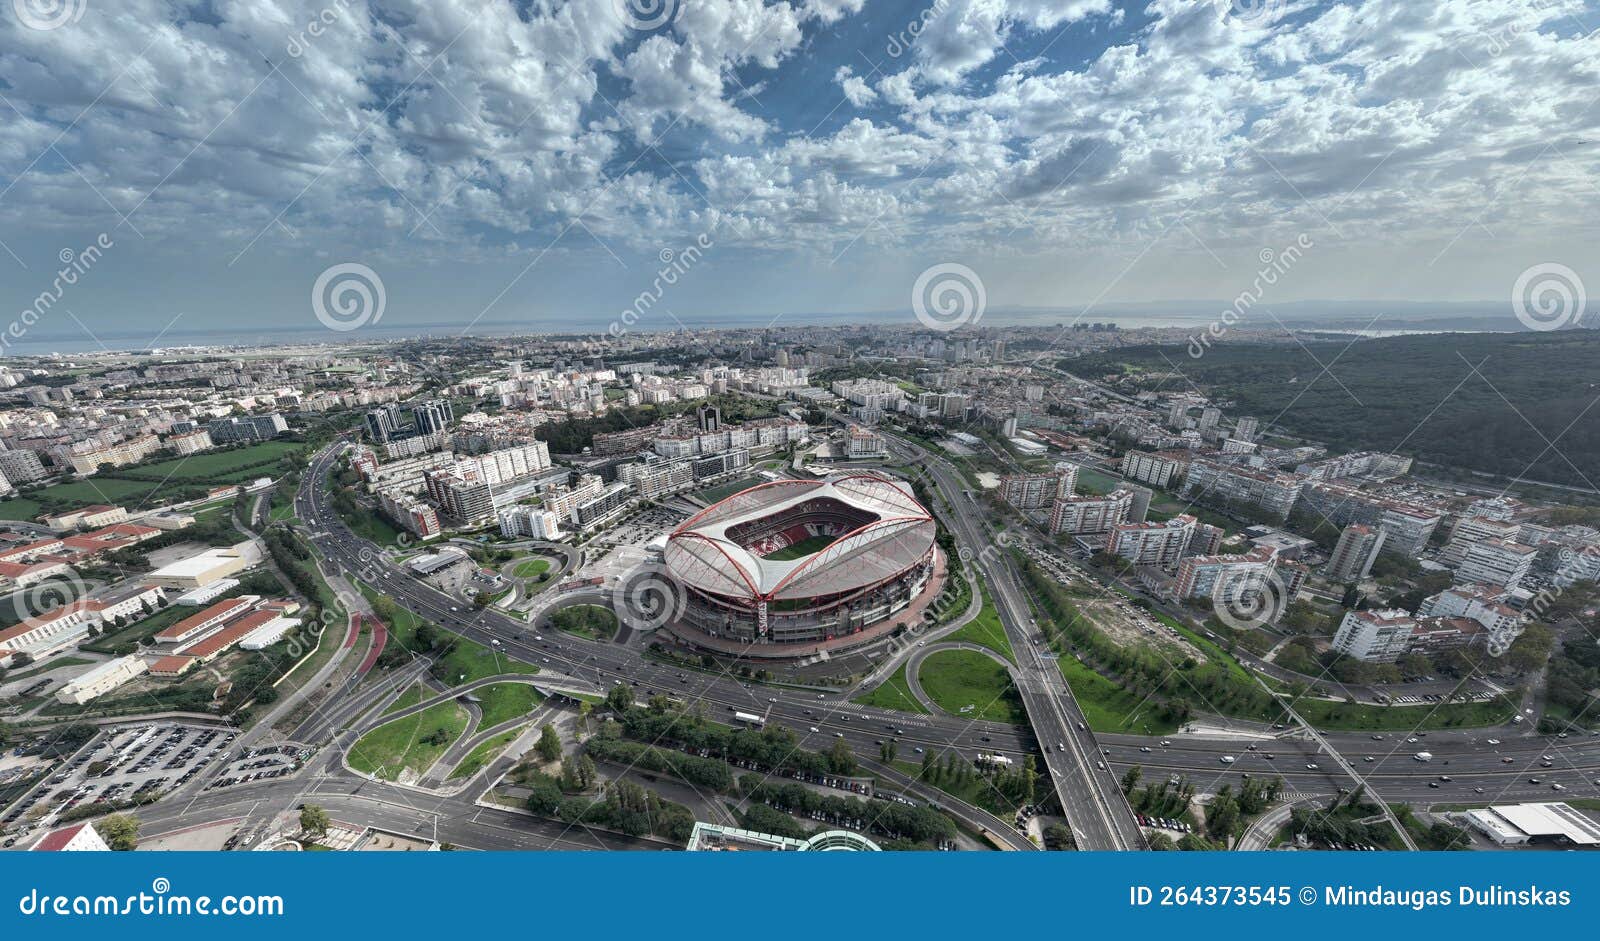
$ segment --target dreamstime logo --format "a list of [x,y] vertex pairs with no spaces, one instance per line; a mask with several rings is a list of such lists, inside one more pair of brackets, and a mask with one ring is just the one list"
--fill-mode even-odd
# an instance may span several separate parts
[[360,263],[344,263],[327,268],[317,279],[312,290],[312,306],[317,319],[330,329],[341,332],[356,330],[370,323],[375,324],[382,318],[386,305],[386,292],[381,278],[370,268]]
[[1525,326],[1534,331],[1550,331],[1577,324],[1584,314],[1587,301],[1585,287],[1577,272],[1559,263],[1544,263],[1526,269],[1517,279],[1512,289],[1512,302],[1517,319]]
[[1288,590],[1274,572],[1263,576],[1241,573],[1224,577],[1214,590],[1212,597],[1213,612],[1220,622],[1234,630],[1245,631],[1277,622],[1287,607]]
[[912,48],[916,40],[932,21],[948,8],[950,0],[936,0],[915,19],[911,21],[899,32],[891,35],[885,49],[890,58],[897,59]]
[[306,53],[312,41],[324,35],[328,28],[339,20],[341,11],[350,6],[355,0],[336,0],[336,2],[318,12],[299,33],[291,35],[284,49],[290,57],[297,59]]
[[929,329],[941,332],[953,331],[965,325],[976,325],[986,310],[986,293],[984,285],[977,273],[967,266],[956,263],[944,263],[927,268],[917,279],[912,289],[912,306],[917,320]]
[[115,243],[106,233],[101,232],[92,243],[77,251],[64,247],[57,253],[61,265],[50,287],[36,295],[30,306],[12,321],[0,337],[0,354],[8,350],[13,340],[23,338],[32,326],[64,299],[67,289],[80,281]]
[[1221,338],[1264,298],[1267,288],[1277,284],[1299,261],[1307,250],[1315,247],[1315,242],[1309,235],[1302,233],[1289,245],[1278,251],[1263,247],[1258,256],[1261,265],[1250,287],[1238,295],[1230,306],[1201,333],[1190,337],[1187,352],[1191,358],[1199,360],[1210,347],[1213,340]]
[[678,0],[613,0],[614,6],[626,25],[635,30],[645,32],[655,31],[671,24],[678,12]]
[[620,622],[635,630],[648,631],[670,624],[684,613],[687,601],[684,591],[663,565],[655,563],[645,563],[631,570],[618,579],[612,591],[612,608]]
[[636,296],[632,305],[610,324],[601,340],[590,344],[597,348],[609,341],[622,337],[656,305],[662,301],[668,289],[684,278],[716,243],[709,233],[701,233],[687,246],[679,250],[664,248],[657,254],[661,264],[650,287]]
[[28,28],[44,31],[51,30],[76,22],[81,18],[87,7],[87,0],[14,0],[12,4],[19,21]]
[[[12,606],[18,622],[43,616],[72,603],[87,593],[87,585],[75,570],[70,569],[62,576],[48,576],[43,580],[35,583],[25,590],[12,594]],[[19,580],[27,580],[30,574],[44,574],[46,569],[55,568],[55,563],[43,563],[32,567],[19,576]]]
[[1245,29],[1254,29],[1266,27],[1276,20],[1284,5],[1284,0],[1218,0],[1224,9],[1224,20],[1228,25]]

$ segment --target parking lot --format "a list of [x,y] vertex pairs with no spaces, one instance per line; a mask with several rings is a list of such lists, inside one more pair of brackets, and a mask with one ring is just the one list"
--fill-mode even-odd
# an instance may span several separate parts
[[125,727],[96,737],[0,817],[0,826],[21,836],[36,828],[52,826],[83,805],[97,805],[96,810],[108,810],[148,803],[189,781],[234,741],[238,733],[231,730],[171,723]]
[[247,749],[229,762],[216,779],[207,784],[207,790],[227,787],[252,781],[284,777],[296,771],[311,753],[311,748],[291,743]]

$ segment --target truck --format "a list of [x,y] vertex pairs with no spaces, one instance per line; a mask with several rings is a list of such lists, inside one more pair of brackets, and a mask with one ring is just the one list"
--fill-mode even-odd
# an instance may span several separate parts
[[1433,757],[1431,753],[1426,751],[1419,751],[1413,756],[1415,761],[1424,762],[1431,761]]
[[759,729],[764,726],[765,721],[762,717],[748,713],[742,712],[735,712],[734,717],[735,721],[743,725],[753,728]]

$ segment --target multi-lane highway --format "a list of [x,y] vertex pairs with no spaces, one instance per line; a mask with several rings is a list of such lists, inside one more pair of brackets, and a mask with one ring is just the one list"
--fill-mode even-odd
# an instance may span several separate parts
[[[1048,652],[1037,643],[1030,608],[1005,552],[993,550],[995,536],[951,468],[936,456],[897,440],[929,473],[950,510],[945,521],[984,577],[1020,662],[1014,674],[1034,731],[946,716],[912,715],[851,704],[841,692],[761,686],[727,675],[683,669],[646,659],[633,647],[548,632],[492,609],[478,610],[426,585],[392,563],[380,549],[353,535],[332,510],[327,473],[339,449],[331,446],[317,455],[296,496],[296,509],[324,558],[368,583],[399,605],[481,644],[497,644],[507,654],[603,687],[631,683],[641,697],[657,690],[704,704],[707,710],[755,712],[794,731],[808,748],[822,749],[839,736],[863,756],[876,755],[878,742],[894,738],[902,755],[953,748],[970,758],[981,752],[1041,755],[1081,848],[1139,848],[1144,842],[1116,780],[1129,766],[1140,765],[1152,776],[1181,775],[1203,793],[1254,775],[1281,775],[1289,795],[1330,795],[1354,783],[1317,744],[1262,732],[1229,737],[1173,736],[1167,739],[1092,734]],[[1420,744],[1395,736],[1332,735],[1327,740],[1388,800],[1422,803],[1549,798],[1553,795],[1591,796],[1600,792],[1600,739],[1548,740],[1507,732],[1497,744],[1489,732],[1435,733]],[[994,833],[994,819],[947,799],[944,805]],[[588,591],[561,600],[610,603],[607,593]],[[996,835],[1009,845],[1027,845],[1003,826]],[[1436,755],[1431,763],[1418,762],[1412,755],[1424,748]]]

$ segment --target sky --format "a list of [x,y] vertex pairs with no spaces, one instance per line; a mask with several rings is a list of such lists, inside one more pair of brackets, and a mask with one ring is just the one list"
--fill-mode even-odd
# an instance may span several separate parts
[[631,316],[639,329],[913,310],[924,272],[958,270],[994,308],[1061,308],[1087,320],[1127,302],[1209,310],[1254,290],[1267,301],[1480,301],[1508,307],[1534,268],[1598,290],[1600,13],[1595,0],[1153,0],[785,0],[5,0],[0,10],[0,318],[39,338],[161,337],[232,328],[323,331],[344,312],[368,325],[588,331]]

